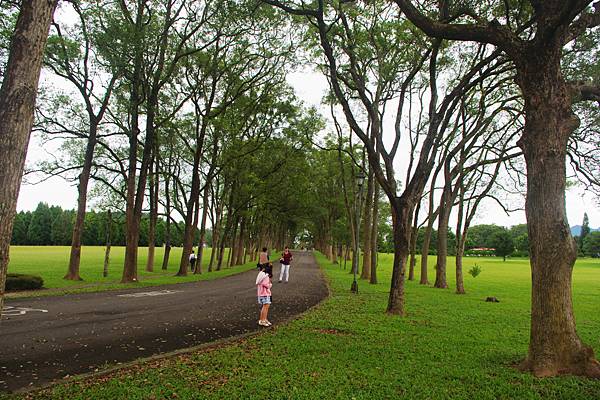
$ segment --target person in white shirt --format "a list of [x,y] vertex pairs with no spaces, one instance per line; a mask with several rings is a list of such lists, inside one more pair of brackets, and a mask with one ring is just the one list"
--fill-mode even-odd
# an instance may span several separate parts
[[194,250],[192,250],[189,257],[189,261],[191,270],[193,272],[195,271],[196,257]]

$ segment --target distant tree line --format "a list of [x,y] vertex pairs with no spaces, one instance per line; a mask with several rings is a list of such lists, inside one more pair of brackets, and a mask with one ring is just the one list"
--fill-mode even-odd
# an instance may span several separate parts
[[[475,249],[495,249],[488,254],[503,257],[508,256],[525,257],[529,257],[529,244],[526,224],[517,225],[507,228],[492,224],[482,224],[471,227],[466,241],[465,250],[465,255],[479,254]],[[379,248],[384,252],[393,252],[393,239],[390,230],[381,229],[379,239]],[[447,233],[448,249],[448,255],[456,256],[456,234],[449,229]],[[416,243],[416,250],[417,254],[421,254],[421,250],[425,240],[426,230],[425,226],[418,229]],[[429,254],[437,255],[437,239],[438,233],[436,229],[432,229],[429,244]]]
[[[72,230],[76,215],[75,210],[65,210],[58,206],[51,206],[41,201],[34,211],[22,211],[16,214],[11,245],[62,245],[67,246],[71,244]],[[92,211],[86,212],[82,241],[83,245],[94,246],[105,245],[109,223],[108,213],[104,211]],[[112,212],[110,227],[111,231],[111,245],[125,246],[125,213],[118,211]],[[171,244],[175,246],[181,246],[183,242],[184,222],[172,222],[172,227],[175,226],[171,233]],[[150,218],[149,214],[144,213],[141,220],[140,239],[140,246],[148,246]],[[162,246],[165,242],[166,220],[159,217],[156,228],[156,244]],[[207,237],[207,243],[212,243],[212,236],[209,230]],[[199,229],[195,237],[199,237]]]
[[[466,241],[465,255],[492,255],[503,257],[509,256],[518,257],[529,257],[529,242],[526,224],[515,225],[509,228],[504,227],[493,224],[482,224],[471,227]],[[579,256],[592,257],[600,257],[600,232],[590,232],[586,213],[581,235],[574,237],[579,246]],[[380,251],[389,253],[393,252],[393,240],[390,229],[382,228],[378,239]],[[447,235],[449,255],[456,255],[456,236],[450,229]],[[437,230],[433,229],[429,243],[429,254],[437,255]],[[426,228],[420,227],[416,241],[417,254],[420,254],[424,241]],[[493,249],[488,254],[484,251],[472,250],[475,249]]]

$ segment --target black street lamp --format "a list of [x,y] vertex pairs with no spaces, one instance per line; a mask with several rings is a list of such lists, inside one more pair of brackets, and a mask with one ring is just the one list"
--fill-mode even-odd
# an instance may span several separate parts
[[359,231],[361,214],[362,204],[362,189],[365,178],[365,174],[360,169],[356,176],[356,181],[358,189],[357,197],[359,197],[355,203],[355,246],[354,250],[352,267],[353,269],[353,282],[351,286],[351,293],[358,293],[358,286],[356,277],[359,265],[360,249],[359,241],[360,239]]

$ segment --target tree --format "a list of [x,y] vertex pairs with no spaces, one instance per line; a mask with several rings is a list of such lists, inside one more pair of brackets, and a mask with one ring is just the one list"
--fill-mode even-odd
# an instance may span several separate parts
[[[525,126],[518,144],[523,151],[527,168],[526,212],[530,245],[532,277],[532,309],[530,342],[528,356],[521,365],[522,369],[531,371],[537,376],[550,376],[567,373],[600,377],[600,364],[595,358],[593,349],[583,343],[577,334],[573,312],[571,285],[572,270],[576,257],[576,245],[570,233],[565,210],[566,166],[567,143],[579,125],[579,118],[574,114],[572,104],[581,101],[600,101],[600,88],[585,81],[568,82],[561,66],[563,48],[588,30],[600,25],[600,8],[596,2],[593,9],[589,0],[564,1],[560,0],[503,2],[495,1],[492,9],[484,2],[472,11],[454,10],[461,23],[440,22],[430,18],[409,0],[394,0],[405,15],[419,28],[432,37],[492,44],[503,51],[514,64],[516,71],[515,81],[524,100]],[[449,10],[450,2],[439,2],[442,10]]]
[[597,258],[600,257],[600,232],[595,231],[587,235],[583,244],[583,251],[585,256],[593,257]]
[[499,257],[503,257],[503,261],[506,261],[506,257],[512,254],[514,250],[514,243],[512,238],[509,232],[505,229],[501,230],[493,235],[491,242],[495,250],[495,254]]
[[514,243],[516,251],[515,255],[521,257],[525,256],[526,258],[529,254],[529,241],[527,231],[527,224],[519,224],[511,227],[509,231]]
[[20,11],[11,40],[9,57],[0,90],[0,162],[0,311],[3,307],[6,275],[9,258],[9,250],[16,207],[30,134],[33,124],[35,103],[44,50],[53,13],[57,3],[57,0],[32,0],[21,3]]
[[479,224],[471,227],[469,231],[468,248],[492,248],[493,246],[492,238],[498,233],[502,231],[504,228],[500,226],[493,224]]
[[[105,86],[96,84],[101,81],[100,75],[107,70],[99,68],[102,63],[97,52],[93,51],[93,40],[97,40],[91,31],[90,22],[95,11],[94,6],[88,9],[78,3],[71,3],[79,18],[79,24],[75,32],[64,33],[63,28],[58,24],[54,24],[55,34],[50,37],[47,53],[46,65],[55,75],[64,79],[74,86],[81,96],[87,116],[87,132],[74,132],[75,137],[79,139],[86,139],[85,149],[78,179],[78,206],[75,221],[72,227],[71,249],[68,269],[64,279],[71,280],[82,280],[79,273],[81,253],[81,245],[87,202],[88,187],[93,164],[94,151],[98,141],[99,129],[100,124],[107,110],[114,86],[120,74],[116,69],[110,76]],[[52,116],[48,119],[49,126],[58,125],[61,139],[65,133],[60,129],[63,125]],[[67,167],[59,164],[55,169],[62,170]],[[99,94],[97,86],[101,87]],[[97,71],[95,76],[92,71]],[[73,120],[79,120],[76,116]]]
[[30,244],[37,245],[51,245],[51,228],[53,220],[49,207],[46,203],[40,202],[35,210],[32,214],[31,220],[29,224],[27,236]]
[[32,215],[31,212],[24,212],[22,211],[15,215],[12,236],[11,245],[22,245],[29,244],[27,235]]
[[53,219],[51,229],[51,243],[48,244],[64,246],[71,244],[72,233],[73,227],[73,216],[72,212],[60,210],[60,212]]
[[[284,2],[272,0],[262,0],[289,13],[306,17],[315,29],[315,46],[320,46],[325,60],[322,67],[328,78],[333,93],[345,117],[349,130],[361,140],[369,163],[382,190],[386,195],[392,208],[392,222],[395,250],[391,285],[386,312],[404,316],[404,291],[407,262],[410,251],[410,238],[414,211],[434,166],[440,146],[446,136],[449,122],[456,110],[461,96],[487,76],[485,69],[498,57],[493,53],[480,60],[480,53],[475,51],[460,60],[466,72],[452,82],[451,88],[445,88],[443,99],[438,97],[439,85],[438,78],[444,69],[443,57],[444,51],[441,40],[434,40],[430,43],[415,39],[414,31],[409,30],[405,20],[394,21],[395,11],[385,4],[378,2],[366,5],[356,2],[327,2],[320,0],[308,7],[305,2]],[[406,179],[400,180],[395,161],[404,131],[402,121],[407,112],[404,101],[414,89],[417,75],[425,81],[429,96],[429,106],[422,105],[427,111],[427,123],[408,133],[409,146]],[[385,111],[391,109],[395,119],[393,141],[383,139]],[[406,49],[401,46],[409,39],[414,45]],[[392,99],[399,100],[395,105],[390,105]],[[423,67],[427,62],[429,67],[426,73]]]
[[584,215],[580,233],[578,242],[580,251],[583,251],[583,244],[585,243],[585,239],[590,232],[589,219],[587,213],[584,213]]

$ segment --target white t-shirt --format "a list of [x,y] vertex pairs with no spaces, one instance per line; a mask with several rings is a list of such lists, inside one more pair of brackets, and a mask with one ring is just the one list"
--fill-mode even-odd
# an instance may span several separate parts
[[196,255],[193,253],[191,253],[189,257],[189,261],[192,261],[196,259]]

